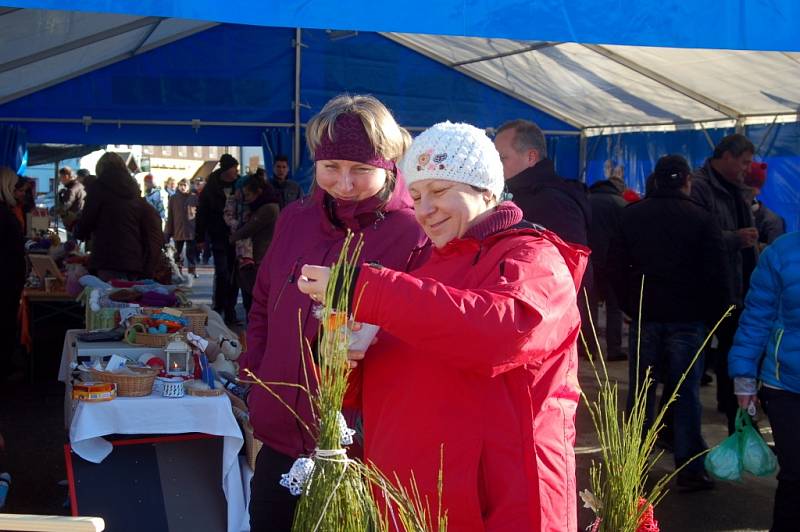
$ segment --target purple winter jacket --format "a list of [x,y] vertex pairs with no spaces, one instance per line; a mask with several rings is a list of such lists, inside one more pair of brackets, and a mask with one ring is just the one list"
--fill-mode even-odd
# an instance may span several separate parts
[[[311,196],[286,206],[278,219],[273,240],[260,266],[254,289],[247,334],[247,350],[239,360],[242,369],[249,368],[261,379],[268,382],[306,383],[300,353],[298,309],[302,311],[303,333],[311,342],[317,334],[318,323],[311,313],[312,301],[298,290],[296,282],[303,264],[330,265],[337,259],[348,228],[364,235],[364,247],[360,258],[364,262],[374,261],[393,269],[406,271],[421,264],[429,253],[427,238],[415,219],[411,201],[402,178],[398,177],[394,192],[385,205],[376,197],[359,202],[338,202],[318,187]],[[248,400],[251,420],[256,437],[274,450],[289,456],[295,457],[313,452],[314,440],[284,405],[259,386],[254,384]],[[270,387],[300,415],[309,427],[313,427],[309,399],[306,393],[296,388],[276,384]],[[337,225],[332,220],[332,211],[336,214]]]

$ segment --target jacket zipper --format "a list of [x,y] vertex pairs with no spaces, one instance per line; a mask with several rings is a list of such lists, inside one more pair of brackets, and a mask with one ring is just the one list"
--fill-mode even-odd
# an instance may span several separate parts
[[779,350],[782,339],[785,329],[781,328],[776,331],[775,335],[776,337],[776,343],[774,351],[775,365],[775,376],[776,380],[780,381],[780,373]]
[[296,279],[295,277],[297,268],[302,258],[303,257],[299,257],[294,263],[291,269],[289,274],[283,284],[280,290],[273,306],[273,312],[275,312],[285,290],[288,285],[294,283]]

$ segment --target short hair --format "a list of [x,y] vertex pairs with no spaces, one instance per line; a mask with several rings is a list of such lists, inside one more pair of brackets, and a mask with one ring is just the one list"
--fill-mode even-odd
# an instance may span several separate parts
[[67,166],[63,166],[58,170],[58,174],[61,175],[69,174],[70,176],[73,173],[71,167]]
[[15,188],[18,180],[17,174],[10,168],[6,166],[0,166],[0,200],[1,200],[11,207],[16,206]]
[[285,155],[281,154],[274,156],[274,163],[281,162],[286,162],[288,166],[289,161],[288,157]]
[[84,178],[87,177],[92,174],[91,173],[88,169],[82,168],[76,172],[76,176],[80,178]]
[[405,130],[398,125],[389,109],[382,102],[370,95],[357,95],[341,94],[328,101],[321,111],[309,121],[306,130],[307,143],[313,160],[315,151],[321,144],[324,135],[333,140],[335,122],[340,115],[353,114],[359,117],[366,131],[368,137],[377,155],[387,160],[397,161],[405,152],[409,146],[411,137]]
[[[190,182],[188,178],[182,178],[177,182],[177,186],[179,186],[183,184],[190,185]],[[172,179],[171,177],[170,179]]]
[[755,149],[754,145],[746,136],[737,133],[724,137],[715,147],[712,159],[718,159],[722,158],[725,152],[730,152],[732,156],[739,158],[743,153],[748,152],[755,154]]
[[522,119],[516,119],[503,124],[497,129],[496,135],[508,130],[514,130],[514,136],[512,147],[517,153],[521,153],[527,150],[533,149],[537,151],[542,159],[547,157],[547,147],[545,135],[539,127],[533,122]]
[[685,185],[691,174],[691,169],[685,158],[679,155],[667,155],[660,158],[657,162],[653,173],[656,186],[659,189],[679,189]]

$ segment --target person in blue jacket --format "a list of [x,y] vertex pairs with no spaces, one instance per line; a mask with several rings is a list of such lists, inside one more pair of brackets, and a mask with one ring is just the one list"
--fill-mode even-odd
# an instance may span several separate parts
[[752,275],[744,309],[729,357],[729,374],[734,380],[734,388],[740,407],[745,408],[757,401],[757,382],[762,382],[758,397],[771,423],[780,470],[774,506],[772,532],[796,530],[800,521],[800,425],[800,232],[793,232],[780,237],[761,254],[758,264]]

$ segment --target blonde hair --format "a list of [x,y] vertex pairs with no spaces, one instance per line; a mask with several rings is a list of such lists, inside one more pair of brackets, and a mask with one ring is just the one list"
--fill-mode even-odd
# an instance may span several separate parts
[[101,156],[96,165],[96,175],[100,178],[105,173],[113,172],[116,173],[121,173],[130,176],[130,172],[125,162],[121,157],[121,156],[114,152],[107,152]]
[[18,180],[18,176],[13,170],[3,165],[0,169],[0,201],[4,202],[11,207],[16,206],[16,200],[14,192],[16,183]]
[[383,158],[389,160],[396,161],[403,155],[410,145],[411,136],[406,130],[398,125],[389,109],[377,99],[370,95],[357,95],[341,94],[328,101],[321,111],[311,119],[306,128],[306,140],[312,159],[316,150],[322,142],[323,134],[334,141],[334,126],[339,116],[345,114],[355,114],[361,119],[369,139],[377,154]]

